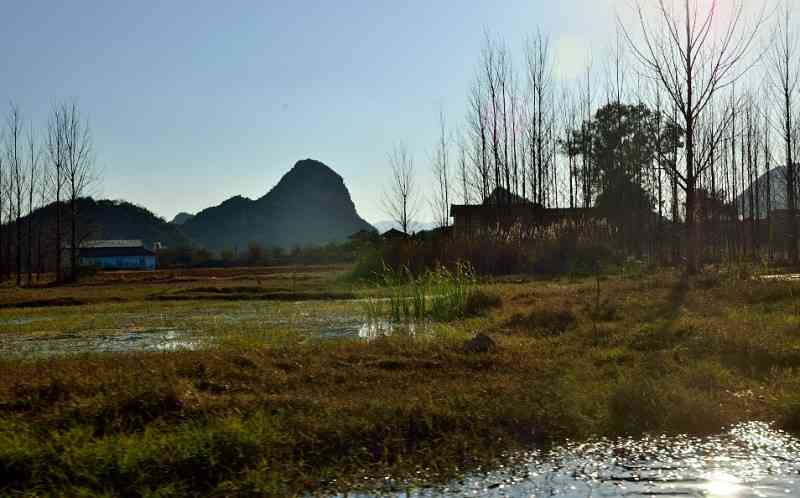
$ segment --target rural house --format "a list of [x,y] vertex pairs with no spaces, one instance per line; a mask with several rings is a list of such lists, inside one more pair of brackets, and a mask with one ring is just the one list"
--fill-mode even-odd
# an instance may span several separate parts
[[483,204],[471,205],[450,205],[450,215],[453,219],[453,232],[460,237],[488,230],[494,230],[500,227],[507,228],[516,225],[524,227],[543,227],[559,225],[564,223],[579,224],[603,218],[595,208],[546,208],[541,205],[515,195],[502,188],[497,187]]
[[409,238],[409,235],[402,231],[393,228],[383,233],[380,237],[385,241],[390,241],[388,242],[399,240],[405,240]]
[[[83,267],[91,267],[108,270],[156,270],[156,253],[146,248],[141,240],[92,240],[80,245],[78,256],[79,265]],[[67,261],[69,256],[67,251]]]

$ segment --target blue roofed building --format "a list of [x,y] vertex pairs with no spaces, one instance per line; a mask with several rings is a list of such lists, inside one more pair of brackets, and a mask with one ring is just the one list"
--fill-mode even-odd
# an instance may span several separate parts
[[156,270],[157,256],[156,252],[145,247],[142,241],[138,240],[93,240],[81,244],[78,255],[79,266],[110,270]]

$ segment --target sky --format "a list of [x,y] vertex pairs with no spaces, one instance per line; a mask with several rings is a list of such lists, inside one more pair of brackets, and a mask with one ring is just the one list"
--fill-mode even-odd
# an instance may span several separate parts
[[43,132],[53,104],[75,99],[91,127],[100,179],[91,193],[102,198],[123,199],[146,207],[169,220],[180,211],[194,213],[237,194],[256,199],[270,190],[298,159],[319,159],[342,175],[361,216],[372,222],[386,219],[381,200],[389,178],[388,153],[401,140],[411,151],[421,186],[431,185],[429,166],[438,133],[438,115],[442,109],[451,128],[463,125],[469,91],[486,31],[503,36],[513,52],[521,52],[525,40],[540,28],[549,35],[560,70],[567,76],[581,72],[590,51],[607,47],[615,36],[614,8],[625,0],[476,0],[450,1],[410,0],[290,1],[144,0],[135,2],[26,0],[7,4],[0,44],[5,47],[0,96],[16,103],[27,122]]

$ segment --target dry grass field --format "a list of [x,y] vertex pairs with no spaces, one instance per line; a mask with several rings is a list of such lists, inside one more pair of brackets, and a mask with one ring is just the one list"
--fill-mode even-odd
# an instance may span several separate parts
[[[0,494],[15,496],[292,496],[378,486],[387,474],[408,485],[441,480],[501,460],[508,451],[594,435],[640,434],[644,432],[707,434],[739,421],[764,420],[794,432],[800,429],[800,282],[760,279],[738,271],[717,270],[688,279],[670,270],[619,272],[596,278],[533,279],[521,277],[477,281],[476,290],[499,298],[500,306],[446,320],[425,318],[425,328],[394,328],[390,335],[366,338],[346,335],[321,339],[303,332],[302,317],[349,313],[367,320],[390,311],[364,303],[392,300],[394,289],[349,281],[346,267],[225,270],[98,275],[77,286],[0,291],[0,323],[8,334],[57,335],[63,325],[80,337],[85,317],[145,310],[151,315],[199,312],[210,307],[219,315],[239,312],[243,303],[257,306],[259,319],[224,321],[197,333],[222,334],[226,339],[187,350],[28,356],[4,355],[0,361]],[[464,346],[478,332],[486,333],[497,346],[480,354]],[[302,319],[265,326],[263,317],[290,312]],[[73,299],[65,306],[30,304]]]

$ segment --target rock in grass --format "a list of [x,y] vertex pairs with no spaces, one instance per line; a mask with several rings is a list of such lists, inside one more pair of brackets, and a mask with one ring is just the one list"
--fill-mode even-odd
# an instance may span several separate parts
[[465,353],[485,353],[495,351],[497,348],[496,343],[487,335],[483,333],[478,333],[475,337],[464,343],[463,349]]

